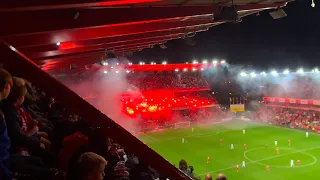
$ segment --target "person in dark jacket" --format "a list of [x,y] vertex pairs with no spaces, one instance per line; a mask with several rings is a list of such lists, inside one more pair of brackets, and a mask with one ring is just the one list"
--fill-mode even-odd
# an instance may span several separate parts
[[11,148],[12,152],[17,153],[21,153],[21,151],[25,152],[31,149],[36,149],[40,147],[45,148],[44,146],[45,145],[40,142],[40,138],[36,136],[29,136],[22,130],[27,129],[27,122],[24,122],[20,119],[19,114],[17,108],[22,105],[24,101],[24,97],[27,93],[26,88],[22,79],[18,78],[13,78],[13,85],[9,94],[9,95],[5,101],[5,103],[3,109],[8,129],[8,133],[11,138],[11,143],[12,147]]
[[[36,157],[10,155],[9,151],[10,147],[10,139],[7,132],[7,126],[6,122],[5,117],[2,110],[2,105],[0,108],[0,180],[12,180],[13,178],[12,174],[10,170],[11,170],[17,173],[21,173],[25,175],[30,175],[38,179],[52,179],[54,176],[54,172],[49,169],[45,168],[43,169],[44,165],[40,159]],[[4,69],[0,68],[0,102],[7,98],[13,85],[12,78],[9,72]]]
[[[7,133],[7,128],[4,116],[1,107],[0,109],[0,179],[4,179],[5,180],[10,178],[11,176],[10,172],[3,162],[10,158],[10,155],[9,151],[10,145],[10,139]],[[1,68],[0,69],[0,101],[1,101],[7,98],[10,92],[11,86],[12,88],[12,78],[9,72]]]

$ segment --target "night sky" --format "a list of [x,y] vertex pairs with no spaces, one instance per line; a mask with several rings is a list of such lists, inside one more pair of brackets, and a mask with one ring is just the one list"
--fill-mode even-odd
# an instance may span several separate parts
[[169,63],[179,63],[188,61],[190,62],[194,59],[201,61],[205,58],[209,60],[214,58],[225,59],[231,64],[242,65],[253,65],[254,68],[262,69],[273,68],[297,68],[301,66],[313,68],[320,65],[320,0],[315,0],[316,5],[315,9],[311,7],[311,0],[297,0],[288,4],[286,8],[284,9],[288,16],[282,19],[274,20],[269,14],[270,10],[259,14],[260,16],[253,15],[243,18],[242,23],[231,23],[217,26],[212,28],[206,32],[198,33],[194,38],[196,45],[192,46],[187,45],[182,39],[171,41],[166,44],[168,48],[164,50],[157,47],[151,49],[147,49],[134,55],[133,58],[136,61],[143,61],[148,62],[155,61],[159,63],[165,59]]

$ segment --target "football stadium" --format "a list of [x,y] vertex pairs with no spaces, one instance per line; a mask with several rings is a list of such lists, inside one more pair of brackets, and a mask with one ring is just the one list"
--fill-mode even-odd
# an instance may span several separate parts
[[5,0],[0,7],[0,127],[0,180],[214,180],[238,179],[255,180],[265,180],[320,179],[318,171],[320,166],[320,87],[319,56],[320,28],[319,23],[320,11],[316,0],[50,0],[43,1],[35,0]]

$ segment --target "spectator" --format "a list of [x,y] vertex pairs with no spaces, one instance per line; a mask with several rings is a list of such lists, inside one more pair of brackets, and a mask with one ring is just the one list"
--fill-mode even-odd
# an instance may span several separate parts
[[92,152],[87,152],[83,154],[82,154],[79,160],[78,165],[78,171],[80,174],[80,179],[78,180],[101,180],[104,178],[105,174],[104,169],[105,171],[105,166],[107,165],[107,161],[101,156]]
[[217,175],[216,180],[227,180],[227,177],[223,174],[221,173]]
[[[24,156],[10,155],[9,151],[10,145],[10,139],[7,133],[7,128],[6,124],[5,117],[2,111],[2,108],[0,108],[0,180],[12,180],[13,177],[10,171],[11,170],[18,173],[28,174],[40,179],[52,179],[55,173],[49,169],[43,168],[43,164],[39,158],[33,157]],[[1,101],[7,98],[13,85],[12,78],[9,72],[1,68],[0,69],[0,101]]]
[[5,116],[8,128],[8,133],[11,138],[11,142],[12,146],[11,148],[14,153],[18,153],[23,154],[28,153],[28,150],[33,149],[37,149],[38,147],[45,148],[44,144],[40,142],[40,138],[32,134],[31,129],[29,124],[29,128],[25,118],[20,119],[20,113],[22,112],[20,106],[24,101],[24,97],[27,93],[25,85],[22,79],[18,78],[13,78],[13,85],[10,92],[8,97],[5,102],[4,111]]

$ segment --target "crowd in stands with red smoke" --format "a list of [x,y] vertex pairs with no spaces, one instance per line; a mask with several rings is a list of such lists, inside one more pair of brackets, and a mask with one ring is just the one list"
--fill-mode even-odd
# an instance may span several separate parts
[[0,68],[0,96],[1,100],[0,123],[0,180],[10,180],[14,179],[23,180],[50,180],[55,179],[59,180],[66,179],[70,180],[89,179],[104,179],[108,180],[121,179],[152,179],[160,176],[157,172],[142,162],[134,155],[129,153],[127,154],[122,147],[111,139],[105,136],[99,131],[99,127],[92,126],[75,114],[65,109],[63,105],[56,101],[51,97],[33,86],[26,80],[16,77],[12,77],[8,71]]
[[170,88],[200,88],[209,87],[208,83],[206,81],[201,75],[200,73],[194,72],[185,72],[181,73],[169,72],[140,72],[136,73],[129,73],[127,77],[128,81],[128,83],[133,85],[137,87],[141,90],[157,89]]
[[320,113],[319,109],[311,107],[307,107],[287,106],[288,107],[282,106],[266,106],[262,105],[259,109],[259,110],[254,113],[253,118],[253,119],[267,123],[268,123],[276,125],[286,126],[292,128],[298,128],[308,130],[312,130],[316,132],[320,129]]

